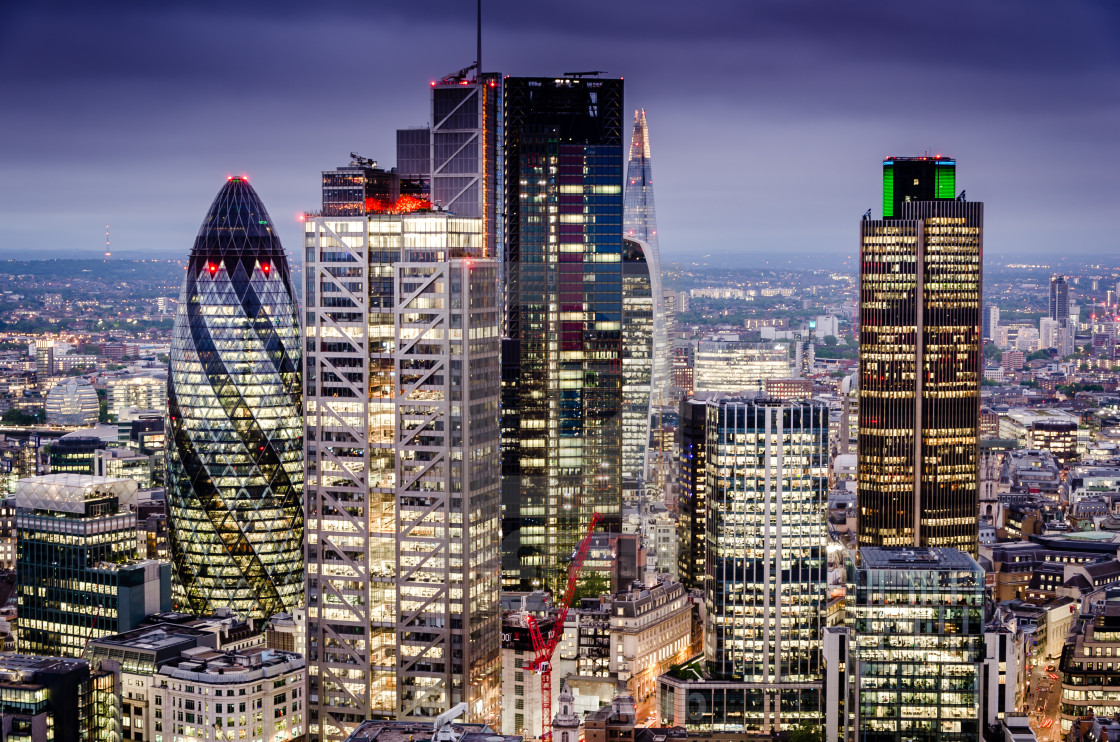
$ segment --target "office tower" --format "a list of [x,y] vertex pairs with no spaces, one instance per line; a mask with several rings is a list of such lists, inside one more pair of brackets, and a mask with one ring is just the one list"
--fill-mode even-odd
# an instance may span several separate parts
[[203,615],[225,605],[241,616],[266,617],[292,610],[303,603],[302,425],[300,324],[285,252],[262,202],[245,178],[230,178],[212,203],[190,253],[172,338],[168,383],[167,495],[176,601],[181,608]]
[[1069,309],[1068,286],[1063,275],[1055,274],[1051,279],[1050,283],[1049,300],[1049,318],[1064,323],[1068,325],[1069,315]]
[[74,427],[82,427],[98,424],[100,405],[98,397],[90,382],[84,379],[71,378],[53,386],[47,395],[45,402],[45,415],[47,424]]
[[92,474],[94,460],[98,451],[109,447],[99,436],[89,435],[89,430],[68,433],[50,445],[49,450],[49,471],[54,474]]
[[23,478],[10,502],[16,511],[19,618],[19,651],[37,655],[80,657],[89,639],[130,630],[149,614],[170,609],[171,571],[167,562],[135,559],[137,542],[136,517],[128,508],[136,502],[137,484],[131,480],[68,474]]
[[986,341],[995,341],[995,329],[999,326],[1000,316],[1000,308],[995,305],[989,305],[984,307],[983,318],[983,326],[982,339]]
[[322,216],[352,216],[364,214],[368,208],[386,209],[395,207],[401,196],[400,179],[397,171],[387,171],[379,167],[376,161],[353,153],[351,162],[332,171],[323,171],[322,176]]
[[706,475],[705,454],[707,408],[706,399],[695,398],[682,400],[679,407],[678,443],[679,461],[677,518],[678,530],[678,577],[688,590],[702,590],[705,582],[705,519],[706,515],[705,496]]
[[427,127],[415,127],[404,129],[398,129],[396,145],[397,170],[400,181],[400,190],[402,195],[410,195],[429,200],[431,196],[431,130]]
[[120,739],[120,691],[117,673],[108,669],[91,669],[90,664],[83,660],[5,653],[0,656],[0,674],[4,679],[0,710],[4,740],[51,740],[55,742],[80,742]]
[[[760,396],[715,398],[706,404],[706,552],[704,593],[709,627],[705,634],[705,658],[710,680],[684,681],[672,676],[661,677],[662,710],[668,721],[717,731],[735,729],[767,733],[789,729],[804,721],[814,725],[820,722],[823,674],[822,641],[827,600],[827,547],[826,498],[828,483],[828,406],[813,402],[788,402]],[[685,703],[694,714],[664,712]]]
[[668,329],[662,284],[659,243],[653,185],[651,151],[648,126],[644,109],[634,111],[634,121],[625,181],[623,227],[625,237],[643,241],[649,245],[644,251],[650,277],[651,291],[655,304],[654,308],[652,381],[651,402],[656,407],[665,403],[669,384],[669,362]]
[[114,379],[107,382],[108,410],[109,414],[120,420],[128,414],[129,410],[158,410],[162,416],[167,404],[167,386],[166,379],[149,376],[135,376],[119,379]]
[[465,701],[472,721],[498,718],[500,608],[499,389],[498,262],[478,257],[486,249],[482,220],[426,210],[405,214],[377,212],[347,218],[315,217],[305,221],[306,277],[306,491],[308,542],[308,602],[309,730],[316,740],[342,740],[368,717],[431,718]]
[[[856,727],[854,738],[871,742],[892,742],[917,739],[956,741],[981,739],[980,714],[981,666],[985,658],[984,619],[984,571],[969,554],[950,548],[888,548],[860,547],[857,563],[850,560],[847,567],[846,624],[852,631],[847,675],[857,684],[854,703],[848,705],[849,715],[836,723]],[[829,726],[826,739],[848,739],[853,737]]]
[[503,187],[502,108],[503,77],[496,73],[485,73],[468,80],[466,69],[432,84],[430,141],[431,147],[430,172],[432,204],[459,216],[483,219],[484,246],[478,257],[492,258],[500,255]]
[[654,358],[655,310],[654,296],[651,287],[655,265],[649,262],[650,244],[637,239],[626,238],[624,242],[622,288],[623,294],[622,351],[623,400],[622,413],[622,475],[624,479],[645,481],[647,477]]
[[791,360],[786,346],[781,344],[749,342],[736,339],[713,338],[700,341],[697,346],[694,364],[694,391],[715,391],[732,392],[764,389],[765,379],[785,379],[791,376]]
[[[885,219],[861,221],[859,430],[858,459],[859,545],[863,546],[952,546],[974,554],[977,548],[979,402],[981,359],[980,318],[983,230],[983,204],[952,199],[953,161],[925,158],[894,158],[884,161],[884,209],[891,208]],[[914,200],[928,197],[932,186],[935,200]]]
[[808,328],[803,327],[800,331],[793,333],[793,339],[794,358],[793,373],[795,378],[806,378],[812,375],[815,362],[815,344]]
[[502,355],[517,367],[518,381],[504,386],[503,409],[517,410],[518,420],[502,420],[509,437],[503,440],[503,585],[509,588],[558,587],[573,551],[596,511],[604,517],[606,529],[618,529],[621,508],[622,306],[622,80],[571,76],[556,78],[507,78],[504,82],[504,152],[507,338]]

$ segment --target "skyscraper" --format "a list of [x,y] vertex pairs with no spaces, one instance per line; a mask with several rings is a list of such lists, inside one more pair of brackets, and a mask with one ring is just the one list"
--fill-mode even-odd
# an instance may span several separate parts
[[982,338],[986,341],[993,341],[995,338],[995,330],[999,327],[1000,315],[1000,309],[998,305],[989,305],[984,307],[983,312],[983,319]]
[[499,386],[498,262],[480,257],[487,247],[482,218],[419,209],[410,213],[370,212],[348,218],[312,217],[305,222],[307,336],[310,349],[306,355],[306,492],[308,535],[308,640],[310,733],[317,740],[341,740],[370,717],[431,718],[465,701],[471,721],[496,721],[498,705],[500,617]]
[[651,151],[648,126],[644,109],[634,111],[634,121],[628,160],[624,193],[624,233],[627,238],[642,240],[650,246],[644,251],[649,273],[654,306],[651,404],[659,406],[664,404],[669,385],[669,350],[660,261],[659,243],[653,185]]
[[622,477],[632,480],[646,480],[650,432],[650,418],[651,388],[654,360],[655,299],[651,290],[652,267],[647,259],[650,249],[649,243],[627,237],[624,241],[623,272],[622,372],[623,376],[622,441]]
[[1049,318],[1058,321],[1063,327],[1068,326],[1069,310],[1068,285],[1063,275],[1055,274],[1050,280],[1049,301]]
[[[796,726],[801,720],[816,724],[821,718],[824,613],[827,602],[827,535],[826,510],[829,410],[823,403],[788,401],[759,396],[714,398],[704,406],[706,443],[705,577],[703,586],[709,627],[705,634],[705,658],[710,680],[678,682],[664,675],[662,679],[662,698],[685,701],[690,710],[698,708],[701,718],[690,715],[686,722],[712,730],[743,729],[768,733]],[[681,723],[683,714],[672,713],[667,721]]]
[[983,243],[983,204],[953,198],[949,184],[955,183],[954,161],[934,158],[892,158],[884,161],[884,208],[887,219],[861,221],[859,430],[858,491],[860,546],[950,546],[973,554],[977,551],[979,400],[981,361],[980,319]]
[[286,255],[263,204],[245,178],[229,178],[211,205],[190,254],[174,325],[168,378],[167,473],[170,539],[176,600],[184,609],[204,614],[226,605],[242,616],[268,617],[303,604],[302,412],[300,326]]
[[503,384],[503,409],[517,412],[503,419],[503,584],[509,587],[557,586],[574,549],[595,512],[600,512],[609,528],[620,523],[622,370],[622,80],[569,76],[557,78],[507,78],[504,82],[504,153],[507,339],[503,341],[503,364],[518,377]]

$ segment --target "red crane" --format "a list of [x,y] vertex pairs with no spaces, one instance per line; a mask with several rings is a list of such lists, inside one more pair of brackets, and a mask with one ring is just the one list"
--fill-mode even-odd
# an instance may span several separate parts
[[542,712],[542,739],[546,742],[551,742],[552,735],[551,696],[551,662],[553,654],[563,634],[565,620],[570,607],[580,573],[589,550],[591,537],[596,526],[602,518],[597,511],[592,517],[587,532],[578,545],[568,571],[567,585],[560,602],[560,610],[547,640],[543,637],[536,621],[532,615],[527,615],[527,622],[536,657],[527,669],[539,673],[541,678]]

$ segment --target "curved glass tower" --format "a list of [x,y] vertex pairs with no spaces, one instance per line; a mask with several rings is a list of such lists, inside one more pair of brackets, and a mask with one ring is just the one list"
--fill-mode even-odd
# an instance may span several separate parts
[[168,387],[167,485],[175,599],[182,608],[204,615],[226,605],[242,616],[267,617],[300,605],[303,591],[302,428],[300,326],[286,256],[268,215],[253,188],[243,178],[230,178],[212,203],[191,251],[173,331]]
[[652,404],[658,406],[664,403],[669,384],[668,341],[662,286],[659,245],[653,187],[651,153],[648,127],[644,109],[634,110],[634,121],[625,181],[623,226],[625,238],[640,240],[648,245],[643,251],[648,269],[654,305],[652,388]]

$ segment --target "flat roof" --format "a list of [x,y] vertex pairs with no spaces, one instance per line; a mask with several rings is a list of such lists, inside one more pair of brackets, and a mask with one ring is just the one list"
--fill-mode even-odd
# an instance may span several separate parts
[[948,548],[902,547],[865,547],[858,550],[861,566],[865,568],[879,569],[900,568],[898,567],[944,570],[980,570],[978,563],[969,555],[956,549]]

